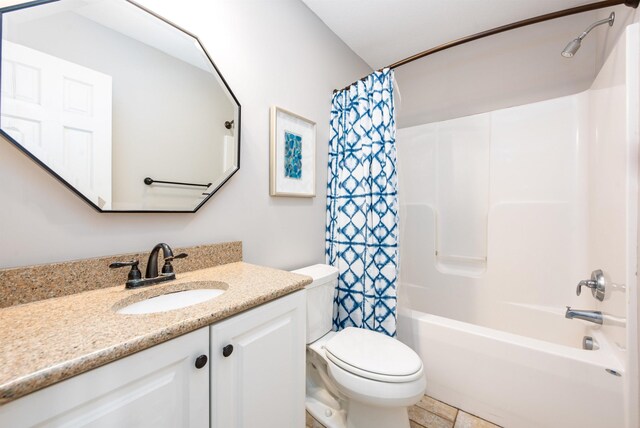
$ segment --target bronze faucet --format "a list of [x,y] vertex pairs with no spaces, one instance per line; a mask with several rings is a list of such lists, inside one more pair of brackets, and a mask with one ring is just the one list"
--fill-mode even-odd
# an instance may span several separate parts
[[[138,267],[140,261],[134,260],[127,262],[114,262],[109,265],[110,268],[118,268],[127,266],[131,266],[125,286],[128,289],[141,287],[176,279],[175,273],[171,264],[173,260],[187,257],[187,253],[181,253],[175,256],[169,245],[165,243],[158,243],[152,250],[149,256],[146,269],[145,278],[142,278],[142,274]],[[162,272],[158,274],[158,254],[161,248],[163,252],[164,264],[162,268]]]

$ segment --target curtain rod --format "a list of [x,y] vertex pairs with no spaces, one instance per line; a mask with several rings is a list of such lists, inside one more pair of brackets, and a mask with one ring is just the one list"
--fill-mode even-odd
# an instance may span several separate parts
[[[623,4],[629,7],[637,8],[640,2],[640,0],[605,0],[597,2],[558,11],[515,22],[477,33],[451,41],[421,52],[382,68],[377,71],[381,71],[386,68],[394,69],[435,53],[476,40],[507,31],[550,20],[580,13]],[[344,90],[357,83],[357,81],[341,89]],[[365,80],[368,76],[358,79],[361,81]],[[335,88],[334,93],[341,91]]]

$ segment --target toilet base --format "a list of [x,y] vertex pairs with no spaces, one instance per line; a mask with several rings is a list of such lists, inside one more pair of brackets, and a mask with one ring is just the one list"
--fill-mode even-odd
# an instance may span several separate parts
[[307,397],[305,403],[306,410],[310,413],[313,418],[327,428],[410,428],[410,424],[408,415],[408,411],[406,407],[391,408],[381,408],[350,401],[348,413],[340,409],[335,409],[312,397]]
[[333,408],[322,402],[312,397],[307,396],[305,402],[306,409],[313,418],[322,424],[325,428],[347,428],[346,417],[344,410]]
[[407,407],[376,407],[351,400],[350,399],[346,424],[347,428],[409,428],[410,426]]

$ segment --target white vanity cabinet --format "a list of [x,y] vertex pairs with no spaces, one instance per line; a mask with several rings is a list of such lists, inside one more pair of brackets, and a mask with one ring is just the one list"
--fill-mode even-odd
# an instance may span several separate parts
[[225,320],[211,326],[211,428],[293,428],[304,427],[305,367],[306,302],[305,291],[302,290]]
[[301,290],[242,313],[71,378],[0,406],[0,427],[22,428],[27,427],[158,428],[240,428],[245,427],[280,428],[304,426],[306,301],[305,291]]
[[209,424],[209,362],[199,369],[195,367],[197,357],[209,354],[209,328],[205,327],[195,331],[74,377],[31,394],[0,407],[0,427],[99,427],[172,428],[179,427],[206,428]]

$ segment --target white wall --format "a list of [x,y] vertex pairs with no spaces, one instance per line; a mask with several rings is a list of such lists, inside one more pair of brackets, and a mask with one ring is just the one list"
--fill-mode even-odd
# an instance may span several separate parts
[[602,330],[613,344],[619,358],[623,360],[627,369],[624,378],[626,391],[624,404],[632,411],[627,414],[627,426],[632,427],[638,426],[639,416],[636,404],[638,395],[637,347],[638,341],[637,318],[637,221],[639,117],[639,101],[640,24],[636,23],[628,27],[626,32],[617,43],[599,73],[590,90],[590,124],[592,141],[589,162],[589,239],[589,264],[602,269],[605,273],[608,289],[607,298],[596,306],[604,313],[621,318],[625,323],[605,323]]
[[[290,268],[324,261],[325,185],[331,91],[366,74],[371,70],[298,0],[219,0],[214,2],[196,1],[144,0],[142,4],[198,36],[209,52],[242,105],[242,147],[241,170],[196,214],[98,214],[6,141],[0,141],[0,243],[0,267],[20,266],[149,249],[159,241],[179,246],[236,240],[244,241],[244,259],[249,262],[284,268]],[[314,199],[274,198],[268,196],[269,108],[278,105],[317,122],[317,195]]]
[[[640,293],[637,292],[640,287],[640,277],[638,274],[638,268],[640,265],[640,251],[637,251],[636,270],[636,285],[629,293],[628,305],[630,312],[635,315],[635,323],[632,316],[629,320],[630,354],[630,374],[636,381],[629,389],[629,406],[634,409],[631,413],[628,426],[640,425],[640,379],[640,339]],[[635,92],[640,91],[640,62],[635,64],[636,68],[635,77],[629,75],[629,81],[632,85],[635,84]],[[638,215],[636,226],[637,236],[637,242],[640,242],[640,215]],[[640,110],[640,95],[635,103],[631,103],[630,107]],[[640,14],[636,14],[633,19],[634,23],[640,23]],[[640,206],[640,193],[638,191],[636,208]],[[639,151],[636,165],[640,165],[640,153]],[[640,128],[637,132],[636,137],[640,138]],[[640,175],[638,179],[638,187],[640,187]],[[633,350],[634,342],[635,340],[635,356]]]
[[[634,204],[630,201],[632,190],[627,178],[636,176],[636,172],[629,169],[633,166],[636,170],[635,159],[630,159],[630,150],[634,147],[627,142],[628,125],[627,106],[628,93],[626,68],[627,38],[622,37],[598,75],[589,92],[589,121],[591,141],[589,153],[589,204],[588,257],[590,266],[603,270],[610,286],[608,297],[604,302],[598,304],[598,308],[606,313],[620,317],[626,317],[626,287],[630,282],[629,273],[628,244],[636,245],[635,239],[628,243],[631,232],[627,223],[631,207],[635,206],[635,193],[633,193]],[[603,328],[620,348],[626,348],[626,329],[622,326],[610,325]],[[637,119],[632,122],[637,124]]]

